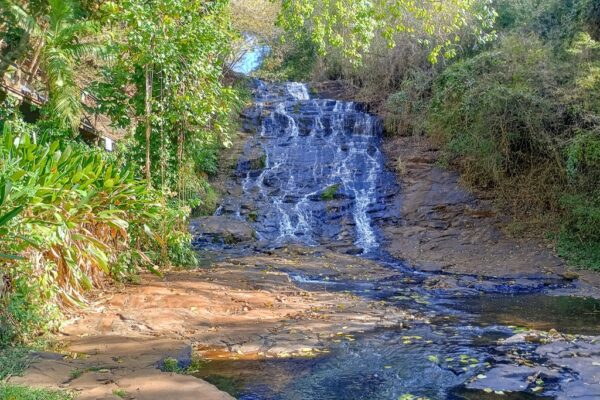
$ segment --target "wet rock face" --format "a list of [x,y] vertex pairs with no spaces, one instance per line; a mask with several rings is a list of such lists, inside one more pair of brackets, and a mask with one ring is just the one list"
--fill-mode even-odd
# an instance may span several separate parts
[[190,231],[195,237],[196,244],[208,243],[215,244],[235,244],[253,242],[256,238],[256,234],[253,228],[246,222],[224,216],[210,216],[208,217],[195,218],[190,221]]
[[297,83],[267,84],[257,81],[255,91],[255,106],[244,113],[244,125],[255,134],[246,145],[243,156],[239,160],[235,177],[243,189],[243,196],[225,198],[218,214],[248,222],[256,229],[259,239],[274,244],[297,242],[313,245],[321,244],[332,245],[353,252],[370,252],[378,247],[378,227],[383,220],[397,214],[390,201],[397,193],[394,176],[385,169],[380,146],[382,127],[377,118],[364,112],[363,107],[355,103],[310,98],[306,86]]
[[468,389],[488,392],[517,393],[525,393],[550,396],[557,400],[590,400],[600,398],[600,344],[597,337],[560,334],[553,329],[548,332],[532,331],[517,334],[500,342],[496,349],[496,359],[493,367],[474,378],[464,386]]
[[600,397],[600,365],[600,344],[597,337],[593,338],[581,339],[575,342],[563,341],[554,342],[540,347],[536,350],[537,355],[548,360],[548,363],[558,369],[568,369],[576,374],[577,379],[567,379],[561,383],[561,391],[555,399],[560,400],[575,399],[586,400],[599,399]]

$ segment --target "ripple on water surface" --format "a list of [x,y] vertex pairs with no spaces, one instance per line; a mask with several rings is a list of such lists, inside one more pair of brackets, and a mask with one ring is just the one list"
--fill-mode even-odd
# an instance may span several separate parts
[[466,380],[480,373],[487,367],[486,347],[474,345],[474,339],[486,333],[482,328],[442,326],[436,327],[426,325],[408,330],[383,330],[363,335],[351,341],[343,338],[332,343],[333,347],[330,354],[315,359],[270,359],[258,361],[233,360],[209,362],[197,375],[242,400],[308,400],[367,399],[371,400],[396,399],[409,394],[435,400],[462,398],[453,396],[452,391]]
[[466,298],[458,303],[458,308],[471,313],[478,314],[480,323],[485,324],[500,324],[513,325],[533,329],[546,330],[555,329],[560,332],[569,334],[600,335],[600,299],[565,296],[551,296],[540,294],[512,295],[492,295],[486,294],[481,296]]

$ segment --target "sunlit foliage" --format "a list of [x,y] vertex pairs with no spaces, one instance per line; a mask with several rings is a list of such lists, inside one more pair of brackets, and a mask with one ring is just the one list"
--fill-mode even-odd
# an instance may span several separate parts
[[[358,62],[370,49],[373,41],[378,35],[385,39],[389,48],[396,46],[395,38],[397,33],[415,34],[418,38],[423,32],[427,35],[421,42],[429,48],[429,60],[434,64],[440,57],[451,58],[456,54],[456,46],[460,40],[457,33],[470,22],[469,28],[476,32],[483,42],[491,37],[488,31],[492,26],[495,14],[489,1],[473,0],[454,0],[446,1],[428,0],[420,2],[409,0],[388,0],[365,1],[343,0],[283,0],[283,10],[279,23],[286,29],[300,32],[306,29],[322,54],[326,54],[330,48],[338,48],[342,50],[345,57]],[[435,40],[442,36],[446,37],[441,43]]]

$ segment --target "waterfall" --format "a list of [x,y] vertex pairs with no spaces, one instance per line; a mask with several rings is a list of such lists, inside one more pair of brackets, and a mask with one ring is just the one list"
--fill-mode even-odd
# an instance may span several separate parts
[[350,102],[312,98],[306,85],[299,83],[273,84],[257,81],[254,89],[255,105],[246,115],[256,135],[246,144],[245,159],[260,158],[262,162],[261,168],[250,162],[240,162],[238,167],[243,193],[242,199],[226,199],[227,205],[218,211],[247,219],[252,214],[251,221],[260,238],[272,243],[299,242],[310,245],[329,243],[348,243],[369,254],[379,246],[376,225],[373,218],[385,200],[387,181],[394,182],[384,175],[383,157],[379,148],[382,129],[378,118],[363,111],[360,105]]

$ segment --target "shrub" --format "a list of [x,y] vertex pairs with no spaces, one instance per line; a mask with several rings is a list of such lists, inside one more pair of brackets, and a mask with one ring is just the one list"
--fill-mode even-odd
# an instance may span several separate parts
[[157,265],[168,264],[170,259],[187,263],[191,262],[191,253],[184,251],[190,239],[186,231],[184,211],[169,207],[160,192],[147,188],[144,182],[136,179],[129,168],[121,166],[103,152],[76,145],[62,145],[57,141],[50,144],[35,143],[30,134],[13,135],[10,123],[4,123],[4,139],[0,144],[0,193],[4,193],[0,208],[0,215],[8,215],[16,209],[20,212],[5,223],[0,232],[0,253],[6,255],[1,259],[0,298],[3,306],[0,317],[3,327],[0,331],[5,341],[17,334],[25,338],[46,329],[52,329],[59,314],[58,304],[80,304],[85,302],[84,291],[101,286],[105,278],[124,279],[144,267],[157,272]]
[[75,398],[74,396],[66,392],[44,389],[38,389],[15,385],[0,383],[0,398],[7,400],[71,400]]
[[317,62],[317,51],[313,43],[308,34],[302,34],[298,38],[285,34],[280,37],[278,42],[273,43],[269,53],[264,60],[262,65],[257,74],[261,79],[285,81],[303,81],[310,80]]
[[383,117],[387,134],[397,134],[406,136],[415,135],[421,135],[425,134],[426,128],[424,122],[426,118],[430,100],[431,83],[431,76],[422,70],[414,70],[409,72],[407,78],[402,81],[399,91],[389,96],[385,104],[383,111]]
[[335,199],[337,194],[338,194],[340,188],[340,184],[335,184],[330,186],[323,190],[321,194],[321,200],[326,201],[330,201]]
[[574,34],[568,52],[560,57],[548,46],[531,34],[527,40],[510,35],[501,40],[496,48],[456,63],[442,72],[433,84],[433,96],[428,118],[429,133],[443,145],[447,158],[461,169],[464,180],[476,187],[494,188],[503,205],[513,205],[512,211],[527,222],[536,220],[544,225],[544,229],[559,230],[559,252],[576,265],[598,268],[600,256],[600,195],[598,185],[600,178],[600,135],[598,91],[600,84],[596,55],[600,46],[588,34]]
[[563,225],[560,233],[558,236],[558,251],[560,255],[566,258],[574,265],[595,270],[600,270],[600,188],[596,188],[595,193],[589,194],[570,194],[563,197],[561,202],[565,209],[565,216]]
[[504,38],[499,48],[455,64],[446,69],[436,80],[429,121],[430,133],[440,142],[446,145],[450,158],[460,163],[468,181],[477,185],[487,187],[498,185],[503,178],[517,175],[542,162],[560,169],[562,160],[557,142],[560,136],[570,134],[564,123],[566,116],[559,98],[553,96],[558,73],[554,66],[547,65],[548,51],[536,38],[523,39],[515,36]]

